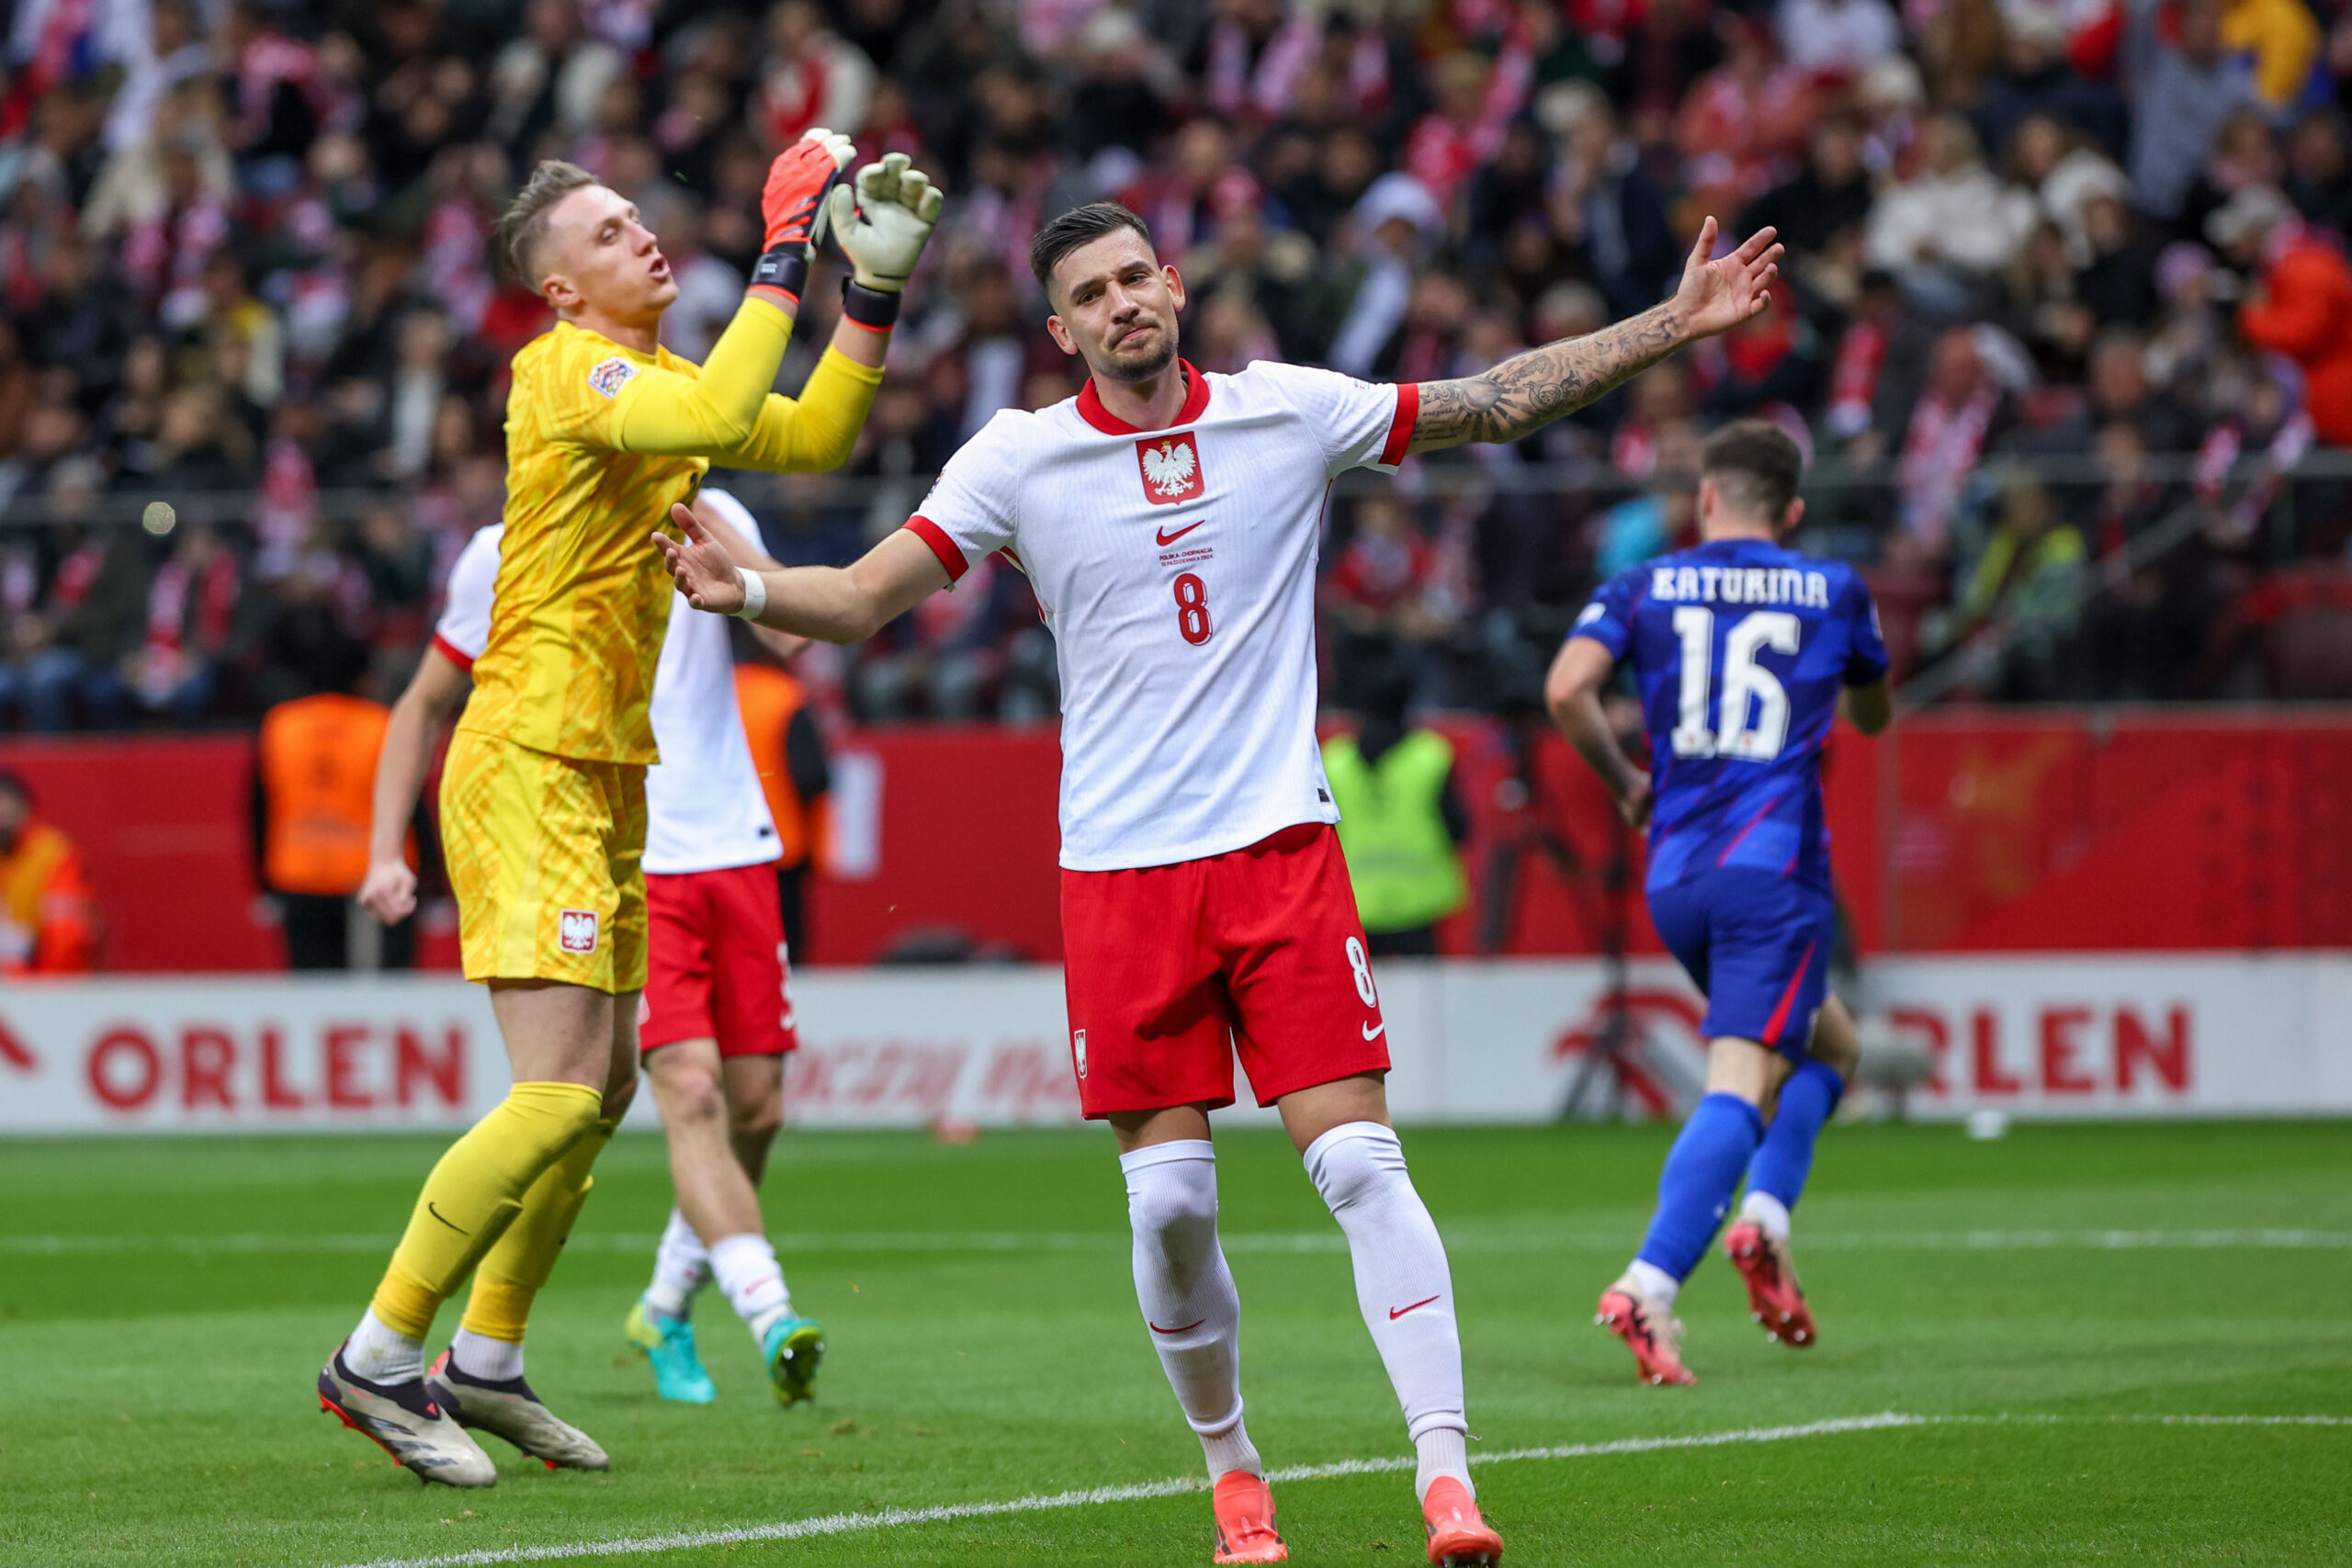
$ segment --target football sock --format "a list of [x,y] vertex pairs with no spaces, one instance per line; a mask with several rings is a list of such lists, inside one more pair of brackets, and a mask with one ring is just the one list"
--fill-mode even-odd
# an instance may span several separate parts
[[503,1382],[521,1378],[524,1374],[524,1346],[520,1343],[492,1338],[461,1326],[453,1338],[449,1353],[453,1365],[468,1376],[480,1381]]
[[1461,1451],[1459,1444],[1436,1446],[1443,1468],[1432,1469],[1433,1450],[1422,1439],[1433,1431],[1466,1431],[1460,1345],[1447,1258],[1436,1227],[1409,1178],[1400,1144],[1392,1128],[1362,1121],[1335,1127],[1316,1139],[1303,1156],[1307,1171],[1348,1239],[1362,1313],[1403,1407],[1410,1437],[1421,1452],[1420,1488],[1442,1473],[1471,1486],[1466,1466],[1447,1457]]
[[1417,1443],[1418,1458],[1416,1483],[1417,1497],[1425,1501],[1430,1485],[1438,1477],[1450,1475],[1467,1483],[1466,1436],[1464,1432],[1448,1427],[1436,1427],[1423,1434]]
[[708,1249],[680,1211],[673,1206],[658,1246],[653,1278],[642,1298],[649,1311],[673,1318],[689,1315],[692,1296],[711,1280]]
[[1777,1242],[1788,1242],[1792,1230],[1792,1220],[1788,1209],[1776,1198],[1751,1188],[1744,1197],[1739,1213],[1740,1220],[1756,1224],[1768,1238]]
[[1132,1263],[1137,1300],[1168,1380],[1190,1427],[1201,1439],[1211,1481],[1238,1470],[1263,1476],[1262,1461],[1246,1434],[1238,1380],[1238,1295],[1216,1232],[1217,1201],[1214,1147],[1207,1140],[1183,1140],[1140,1148],[1121,1156],[1133,1238]]
[[[593,1185],[591,1169],[617,1124],[600,1118],[534,1182],[524,1197],[521,1213],[482,1259],[474,1280],[461,1326],[473,1334],[519,1346],[523,1340],[532,1302],[548,1280]],[[460,1361],[470,1373],[472,1364]]]
[[400,1336],[421,1342],[429,1335],[435,1314],[523,1212],[525,1195],[542,1174],[595,1124],[603,1098],[598,1089],[571,1083],[527,1082],[514,1084],[505,1099],[449,1147],[430,1173],[371,1305],[374,1315]]
[[370,1308],[347,1340],[342,1352],[345,1367],[358,1376],[379,1383],[396,1383],[421,1379],[424,1371],[422,1340],[402,1335],[382,1322]]
[[[1788,1237],[1788,1213],[1794,1208],[1808,1179],[1818,1134],[1838,1104],[1846,1087],[1843,1078],[1825,1062],[1807,1056],[1781,1087],[1774,1118],[1747,1169],[1748,1203],[1754,1203],[1759,1195],[1773,1200],[1780,1227],[1777,1233],[1766,1223],[1767,1233],[1782,1241]],[[1764,1224],[1763,1216],[1750,1213],[1744,1205],[1742,1214]]]
[[1713,1092],[1701,1099],[1672,1147],[1661,1173],[1658,1207],[1637,1258],[1677,1280],[1685,1280],[1699,1261],[1726,1213],[1734,1189],[1765,1135],[1758,1108],[1731,1093]]
[[755,1340],[763,1343],[771,1325],[791,1314],[791,1303],[785,1279],[772,1245],[759,1233],[744,1233],[721,1238],[709,1248],[710,1266],[718,1284],[749,1328]]
[[1681,1281],[1652,1264],[1637,1258],[1629,1265],[1628,1275],[1644,1297],[1662,1308],[1670,1312],[1679,1294]]

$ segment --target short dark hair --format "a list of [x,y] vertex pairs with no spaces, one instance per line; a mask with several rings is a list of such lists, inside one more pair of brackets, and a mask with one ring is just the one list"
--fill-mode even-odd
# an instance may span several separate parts
[[1041,289],[1050,293],[1053,270],[1061,259],[1073,251],[1123,228],[1132,230],[1150,244],[1151,235],[1142,217],[1116,201],[1099,201],[1080,206],[1058,216],[1039,230],[1030,242],[1029,255],[1033,274]]
[[1751,419],[1730,423],[1708,439],[1702,450],[1702,476],[1713,481],[1726,502],[1740,514],[1777,525],[1798,492],[1804,468],[1803,454],[1794,440],[1777,426],[1762,420]]
[[493,255],[506,262],[516,279],[536,292],[541,281],[534,270],[535,252],[547,234],[550,209],[573,191],[600,183],[594,175],[576,164],[559,160],[539,162],[496,223],[493,237]]
[[14,770],[0,770],[0,795],[11,796],[29,807],[33,803],[33,795],[29,784],[23,775]]

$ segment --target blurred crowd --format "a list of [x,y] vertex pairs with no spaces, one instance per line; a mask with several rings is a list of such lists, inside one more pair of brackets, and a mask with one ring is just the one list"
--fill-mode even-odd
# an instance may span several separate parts
[[[1512,448],[1466,448],[1336,501],[1324,562],[1333,700],[1405,670],[1425,704],[1528,710],[1545,659],[1595,580],[1687,537],[1697,445],[1715,422],[1761,412],[1798,434],[1815,463],[1805,543],[1867,564],[1902,671],[1938,666],[1961,691],[2020,699],[2301,694],[2346,678],[2303,626],[2344,626],[2352,492],[2328,452],[2351,444],[2352,14],[2270,0],[796,0],[763,8],[689,0],[13,0],[0,95],[0,724],[48,730],[236,718],[306,691],[393,689],[415,660],[456,551],[501,506],[507,360],[548,320],[539,300],[493,270],[487,235],[507,192],[537,158],[573,159],[639,203],[682,284],[664,340],[698,358],[734,310],[759,242],[757,196],[771,150],[819,124],[916,157],[951,197],[848,479],[742,484],[783,559],[842,562],[905,519],[932,471],[999,408],[1044,406],[1076,391],[1023,260],[1029,232],[1059,209],[1103,196],[1133,205],[1191,284],[1186,356],[1210,371],[1277,356],[1399,381],[1474,374],[1529,344],[1593,329],[1668,292],[1706,214],[1736,237],[1770,222],[1790,248],[1776,309]],[[811,664],[822,702],[858,717],[1051,717],[1052,649],[1018,573],[993,562],[867,644]],[[782,385],[805,376],[833,308],[821,275]]]

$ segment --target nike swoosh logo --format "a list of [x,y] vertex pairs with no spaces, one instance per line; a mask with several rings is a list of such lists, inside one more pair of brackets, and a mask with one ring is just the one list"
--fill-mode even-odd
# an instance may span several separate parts
[[1439,1295],[1434,1295],[1402,1308],[1391,1309],[1388,1315],[1392,1322],[1419,1308],[1432,1303],[1441,1299]]
[[435,1219],[461,1235],[471,1234],[463,1227],[458,1226],[440,1214],[432,1201],[428,1201],[427,1207],[428,1211]]
[[1384,1020],[1376,1026],[1368,1022],[1362,1026],[1363,1038],[1367,1042],[1379,1038],[1385,1032],[1385,1023]]
[[1198,1326],[1206,1320],[1203,1318],[1192,1324],[1173,1328],[1164,1328],[1147,1319],[1148,1325],[1154,1333],[1161,1335],[1172,1335],[1183,1333]]
[[1159,546],[1166,547],[1204,525],[1205,519],[1172,532],[1163,529],[1157,531],[1156,539]]

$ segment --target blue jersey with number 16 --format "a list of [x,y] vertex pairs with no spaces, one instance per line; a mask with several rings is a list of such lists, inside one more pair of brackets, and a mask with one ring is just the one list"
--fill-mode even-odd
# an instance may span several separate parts
[[1852,569],[1758,540],[1716,540],[1654,559],[1618,576],[1599,590],[1571,633],[1598,642],[1635,671],[1651,750],[1654,802],[1647,884],[1652,892],[1719,870],[1766,871],[1826,891],[1830,872],[1818,761],[1843,686],[1868,684],[1886,673],[1888,659],[1869,592]]

